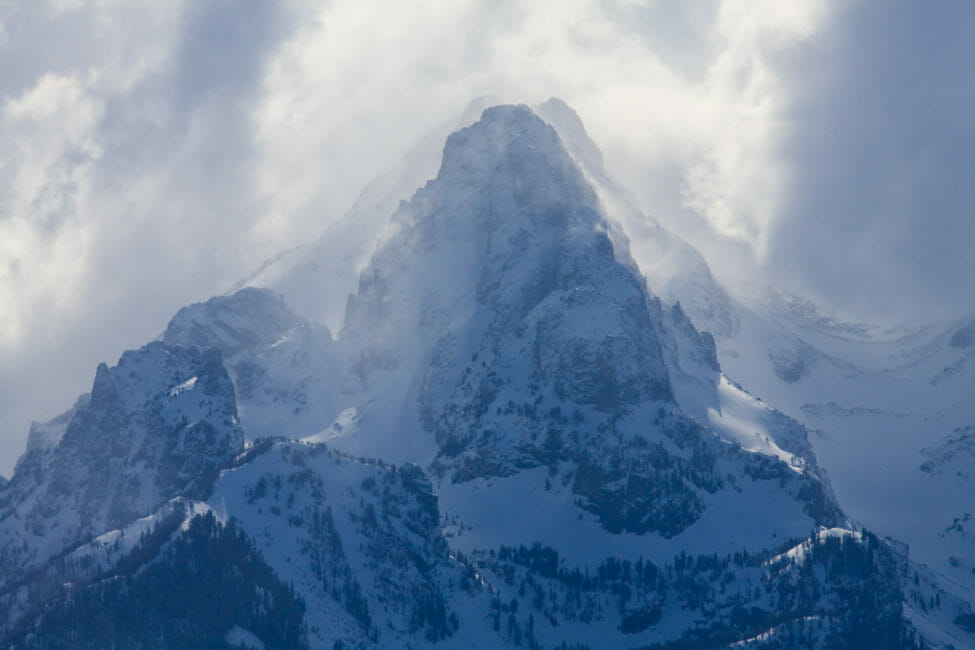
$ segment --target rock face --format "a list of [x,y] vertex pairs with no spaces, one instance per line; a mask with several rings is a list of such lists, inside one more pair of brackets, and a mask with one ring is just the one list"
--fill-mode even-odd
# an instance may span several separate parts
[[152,343],[137,351],[126,352],[114,368],[99,365],[89,399],[82,399],[72,410],[42,428],[49,432],[65,428],[54,446],[38,445],[25,455],[0,499],[0,562],[3,584],[15,579],[30,564],[147,514],[164,502],[178,495],[201,495],[209,486],[217,470],[243,449],[243,434],[238,424],[233,385],[223,366],[219,352]]

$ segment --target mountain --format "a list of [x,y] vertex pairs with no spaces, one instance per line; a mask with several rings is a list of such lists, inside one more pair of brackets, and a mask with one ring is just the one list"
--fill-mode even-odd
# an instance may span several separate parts
[[0,585],[7,587],[23,577],[29,568],[64,550],[140,517],[175,496],[198,495],[207,489],[218,469],[243,448],[243,433],[238,424],[233,386],[215,349],[175,348],[155,342],[139,350],[125,353],[114,368],[99,365],[90,396],[83,396],[71,410],[46,425],[32,427],[29,447],[0,498]]
[[[367,406],[361,405],[358,439],[379,440],[374,449],[354,447],[356,451],[390,458],[405,434],[414,438],[413,448],[432,449],[436,458],[410,457],[405,460],[424,463],[453,484],[489,477],[506,477],[544,466],[560,482],[571,482],[572,493],[611,531],[656,532],[672,538],[699,519],[711,497],[731,488],[724,475],[771,475],[788,484],[811,514],[795,532],[840,522],[799,434],[790,439],[787,427],[761,427],[769,435],[768,453],[751,453],[758,445],[722,420],[722,397],[738,392],[729,384],[721,385],[710,337],[699,335],[677,309],[670,315],[647,291],[625,249],[613,248],[597,197],[564,150],[557,133],[525,107],[488,109],[478,124],[453,134],[446,143],[440,174],[394,213],[389,230],[361,277],[359,291],[350,299],[342,335],[359,351],[351,371],[367,396],[375,385],[387,396],[393,384],[415,391],[395,418],[397,431],[363,432],[367,427],[386,428],[386,423],[367,424]],[[725,442],[680,408],[678,392],[704,414],[711,406]],[[755,504],[756,529],[761,527],[763,506]],[[686,328],[680,338],[673,332],[672,320]]]
[[[639,256],[666,250],[672,274],[646,273],[628,246],[636,210],[603,172],[600,155],[569,107],[554,99],[538,108],[496,105],[446,139],[438,173],[388,214],[373,214],[354,242],[375,241],[336,325],[332,300],[348,278],[310,271],[308,252],[284,255],[244,284],[259,284],[179,310],[159,340],[123,356],[115,367],[99,366],[91,393],[58,419],[32,427],[30,443],[9,484],[0,488],[0,647],[358,647],[909,648],[970,642],[971,601],[942,589],[939,576],[912,562],[907,548],[855,526],[840,507],[803,425],[726,377],[720,348],[749,323],[691,248],[655,225]],[[964,430],[929,453],[933,468],[949,467],[965,449]],[[727,325],[718,339],[694,325],[702,312]],[[366,194],[358,206],[389,206],[390,184],[381,184],[383,199]],[[340,250],[342,242],[326,237],[307,251]],[[686,290],[688,311],[670,293]]]

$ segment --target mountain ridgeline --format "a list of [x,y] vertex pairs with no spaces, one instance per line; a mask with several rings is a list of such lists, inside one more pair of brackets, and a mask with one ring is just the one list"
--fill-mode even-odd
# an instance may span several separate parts
[[[372,254],[346,304],[344,323],[336,333],[295,313],[274,287],[253,286],[180,309],[159,340],[98,368],[92,391],[62,416],[32,429],[28,450],[0,494],[0,646],[17,648],[174,647],[321,648],[436,647],[631,648],[916,648],[926,642],[901,611],[926,588],[902,549],[852,525],[839,507],[801,426],[721,374],[712,335],[697,330],[679,304],[663,304],[640,272],[589,170],[568,152],[559,132],[526,106],[496,106],[446,139],[439,173],[391,213]],[[282,286],[298,287],[304,263],[275,270]],[[972,615],[964,604],[936,605],[950,619]],[[548,103],[582,136],[581,124],[564,117],[568,106]],[[303,288],[334,296],[336,287]]]

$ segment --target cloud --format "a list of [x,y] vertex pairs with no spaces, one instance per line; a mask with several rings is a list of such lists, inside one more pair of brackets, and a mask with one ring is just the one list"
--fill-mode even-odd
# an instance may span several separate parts
[[[85,243],[89,236],[87,225],[76,218],[90,191],[89,174],[103,152],[93,135],[102,107],[88,95],[84,84],[74,78],[46,74],[29,92],[5,104],[0,114],[0,211],[6,217],[0,223],[0,300],[5,307],[0,314],[0,335],[3,340],[19,340],[28,327],[44,326],[59,312],[72,310],[86,262]],[[49,128],[52,123],[59,124],[57,129]]]
[[967,70],[975,52],[975,10],[964,4],[941,2],[920,4],[871,2],[841,4],[814,38],[781,64],[782,74],[790,79],[791,103],[782,151],[792,170],[783,192],[784,200],[773,228],[768,268],[778,270],[796,286],[847,312],[885,319],[923,319],[975,310],[975,187],[971,182],[975,168],[975,121],[971,109],[975,102],[975,81]]
[[786,163],[776,146],[786,131],[783,116],[787,99],[786,82],[773,66],[775,58],[811,36],[816,30],[820,5],[799,2],[787,3],[773,2],[764,4],[729,2],[722,6],[715,30],[723,46],[709,69],[703,90],[706,105],[722,107],[713,114],[720,122],[713,124],[697,161],[693,162],[686,172],[685,203],[704,217],[718,234],[750,244],[760,260],[766,255],[769,228],[780,210]]

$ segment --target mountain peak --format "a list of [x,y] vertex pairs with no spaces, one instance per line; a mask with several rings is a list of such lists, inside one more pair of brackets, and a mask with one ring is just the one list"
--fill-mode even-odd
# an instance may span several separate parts
[[559,137],[555,130],[545,122],[527,105],[497,105],[485,109],[482,113],[480,119],[469,126],[455,132],[448,137],[445,147],[444,165],[448,167],[451,160],[447,153],[461,150],[463,146],[471,143],[492,144],[502,147],[508,142],[518,137],[528,138],[537,146],[549,149],[558,149],[560,145]]
[[[594,192],[564,147],[556,131],[527,107],[506,105],[487,108],[477,122],[448,136],[439,175],[397,208],[381,243],[360,278],[359,292],[349,300],[343,336],[368,337],[385,352],[372,349],[370,365],[396,365],[401,354],[389,348],[404,348],[393,342],[412,331],[431,343],[487,307],[491,312],[477,317],[519,321],[555,288],[565,289],[609,281],[594,269],[614,274],[616,253],[606,234],[606,223]],[[624,272],[619,275],[643,298],[642,285]]]
[[568,154],[557,132],[525,105],[504,105],[485,109],[479,121],[450,135],[446,142],[437,181],[449,187],[462,188],[481,188],[495,195],[510,195],[518,207],[547,212],[557,206],[571,205],[595,207],[595,195]]

